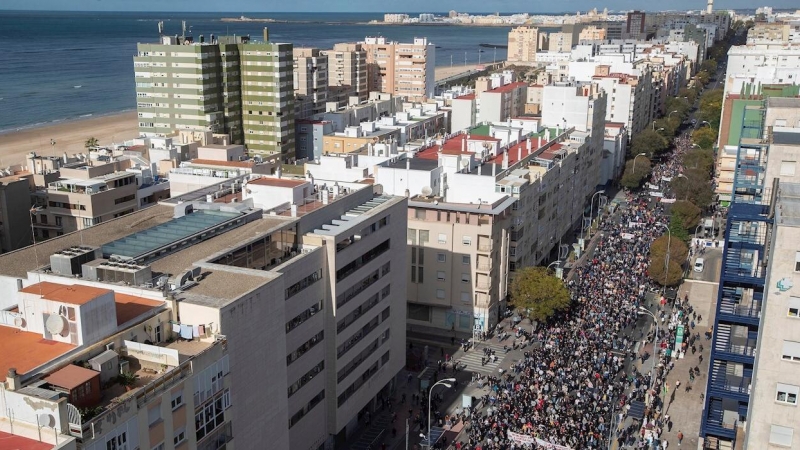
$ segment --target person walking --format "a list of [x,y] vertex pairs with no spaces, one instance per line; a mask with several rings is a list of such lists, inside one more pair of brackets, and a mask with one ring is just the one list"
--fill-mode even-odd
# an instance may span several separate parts
[[682,441],[684,437],[683,433],[679,430],[677,434],[678,442],[678,446],[681,446],[682,442]]

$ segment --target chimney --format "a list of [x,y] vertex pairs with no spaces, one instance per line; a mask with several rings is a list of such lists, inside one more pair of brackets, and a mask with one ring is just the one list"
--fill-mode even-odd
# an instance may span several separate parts
[[522,158],[522,146],[518,146],[518,160],[519,162]]
[[508,169],[509,163],[509,158],[508,151],[507,149],[504,153],[503,158],[503,170],[504,170]]
[[269,34],[268,27],[264,27],[263,32],[263,37],[264,43],[268,43],[269,41]]
[[407,157],[406,160],[406,170],[410,170],[410,158]]
[[540,148],[541,148],[542,144],[542,139],[541,134],[539,137],[538,135],[537,149]]
[[15,391],[21,387],[21,383],[20,378],[15,368],[9,368],[7,373],[6,382],[7,390],[11,391]]
[[497,164],[492,164],[492,175],[493,177],[496,176],[496,168]]
[[276,171],[276,175],[279,180],[282,176],[282,167],[279,165],[278,164]]
[[528,154],[531,154],[531,140],[530,136],[527,140],[527,150]]
[[466,152],[467,150],[467,142],[466,138],[462,140],[462,152]]
[[291,217],[297,217],[297,214],[298,208],[296,204],[292,204],[291,207]]

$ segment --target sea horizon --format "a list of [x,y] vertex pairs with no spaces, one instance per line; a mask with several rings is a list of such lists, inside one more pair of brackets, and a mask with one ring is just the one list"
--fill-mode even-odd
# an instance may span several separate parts
[[[209,13],[33,11],[10,10],[0,13],[0,43],[5,49],[0,56],[0,77],[4,82],[0,87],[0,130],[1,134],[84,118],[115,114],[135,109],[136,103],[133,61],[137,43],[158,41],[157,22],[165,21],[165,34],[181,34],[181,22],[186,19],[188,32],[194,35],[227,34],[261,36],[265,25],[270,31],[270,39],[275,42],[289,42],[296,46],[331,48],[335,43],[360,41],[369,36],[384,36],[389,39],[407,42],[416,37],[425,37],[436,45],[436,66],[474,64],[505,60],[506,48],[489,49],[481,48],[480,44],[506,45],[509,26],[489,27],[398,25],[367,24],[368,20],[382,19],[384,13],[265,13],[217,12]],[[251,17],[269,16],[281,20],[304,20],[312,23],[222,22],[222,17]],[[326,19],[337,24],[323,23]]]

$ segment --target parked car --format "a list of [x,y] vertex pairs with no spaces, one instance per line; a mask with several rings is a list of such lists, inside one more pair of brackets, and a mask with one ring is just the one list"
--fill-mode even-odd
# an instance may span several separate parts
[[703,272],[704,268],[704,258],[697,258],[695,261],[694,268],[694,272],[698,272],[699,273]]

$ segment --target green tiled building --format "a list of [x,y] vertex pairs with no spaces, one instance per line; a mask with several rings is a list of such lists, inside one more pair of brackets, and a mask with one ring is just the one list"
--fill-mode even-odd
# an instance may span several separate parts
[[159,44],[138,44],[138,54],[134,58],[139,132],[145,135],[169,134],[180,130],[209,131],[231,135],[233,143],[244,143],[251,154],[282,154],[285,161],[294,159],[294,109],[292,44],[270,43],[265,29],[264,42],[254,42],[247,36],[211,36],[207,42],[202,35],[196,43],[192,37],[162,35]]

